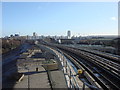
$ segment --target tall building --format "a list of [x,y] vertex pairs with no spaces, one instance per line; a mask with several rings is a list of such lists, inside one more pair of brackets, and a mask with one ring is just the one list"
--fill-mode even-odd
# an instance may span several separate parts
[[71,39],[71,32],[69,31],[68,30],[67,35],[68,39]]
[[37,36],[38,35],[34,32],[33,31],[33,36]]
[[37,38],[37,33],[33,32],[33,39],[37,39],[36,36]]

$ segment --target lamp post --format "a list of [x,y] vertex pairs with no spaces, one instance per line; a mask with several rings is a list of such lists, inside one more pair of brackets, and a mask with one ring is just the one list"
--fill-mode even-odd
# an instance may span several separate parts
[[28,90],[29,90],[30,86],[29,76],[29,69],[25,63],[25,69],[27,69],[28,71]]
[[29,68],[27,68],[28,70],[28,90],[29,90],[30,86],[29,75]]

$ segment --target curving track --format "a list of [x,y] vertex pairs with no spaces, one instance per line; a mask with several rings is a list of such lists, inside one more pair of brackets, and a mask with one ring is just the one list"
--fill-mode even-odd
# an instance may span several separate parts
[[108,53],[98,51],[94,50],[86,49],[87,48],[82,48],[78,47],[80,48],[73,47],[74,49],[79,50],[90,53],[94,54],[99,56],[110,60],[114,62],[116,62],[120,64],[120,56],[118,55],[116,55]]
[[105,58],[101,57],[98,55],[88,52],[82,50],[78,50],[70,47],[57,46],[57,48],[58,48],[70,56],[85,68],[86,71],[89,72],[89,73],[100,85],[103,89],[115,89],[113,90],[117,89],[115,90],[119,89],[118,90],[120,89],[120,67],[119,63],[115,62],[111,60],[109,60]]
[[[45,43],[43,44],[51,47],[60,49],[62,51],[74,59],[74,61],[75,61],[85,69],[85,71],[87,71],[95,80],[102,88],[102,89],[109,90],[120,90],[120,68],[119,59],[116,58],[116,56],[111,56],[97,53],[93,52],[95,53],[89,51],[81,50],[77,48],[70,47],[62,45],[58,45]],[[74,65],[76,63],[72,61]]]
[[56,49],[57,47],[60,50],[66,55],[74,59],[71,62],[76,65],[76,68],[79,64],[80,65],[84,68],[84,70],[88,72],[102,88],[102,89],[107,90],[120,90],[120,59],[119,61],[120,56],[118,56],[110,54],[103,53],[89,50],[81,49],[73,47],[70,47],[62,45],[44,43],[44,45],[46,45],[52,47]]

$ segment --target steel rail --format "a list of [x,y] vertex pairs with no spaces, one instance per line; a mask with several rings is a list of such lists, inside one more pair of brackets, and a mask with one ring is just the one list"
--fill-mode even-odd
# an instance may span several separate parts
[[[120,88],[120,87],[119,87],[117,85],[113,83],[114,82],[108,79],[108,77],[106,77],[104,75],[102,75],[103,78],[106,79],[107,82],[111,83],[113,86],[117,88]],[[76,53],[77,53],[77,56],[84,56],[85,57],[84,55],[80,55],[80,53],[79,52],[74,53],[76,55]],[[69,48],[69,50],[67,51],[72,52],[72,53],[76,51],[74,51]],[[94,63],[98,67],[98,65],[95,62]],[[104,71],[109,72],[104,69]],[[109,73],[111,75],[113,76],[113,74]],[[88,59],[88,57],[85,58]],[[91,63],[93,63],[93,61]],[[102,70],[103,68],[101,68]],[[100,69],[100,66],[99,66]],[[99,73],[102,74],[102,73]],[[73,56],[73,55],[72,55]],[[90,62],[90,61],[89,61]],[[104,77],[103,76],[104,76]],[[115,77],[115,76],[114,77]],[[95,77],[94,77],[95,78]],[[120,79],[119,79],[120,80]],[[100,82],[100,81],[99,82]],[[104,88],[105,88],[105,87]]]
[[[119,65],[115,63],[116,64],[112,63],[110,63],[108,62],[110,61],[105,59],[90,53],[86,53],[85,51],[85,53],[83,52],[81,53],[90,59],[95,62],[109,70],[113,72],[114,74],[119,75],[120,73],[120,65]],[[104,65],[105,66],[103,66],[103,65]]]
[[83,51],[94,54],[95,55],[97,55],[101,57],[105,58],[114,62],[116,62],[120,64],[120,56],[116,55],[103,52],[101,52],[93,50],[86,49],[73,47],[72,48]]
[[[101,57],[94,54],[88,53],[89,52],[80,51],[77,53],[79,53],[86,58],[86,57],[97,63],[102,66],[105,65],[106,67],[105,68],[111,71],[117,76],[119,76],[120,74],[120,65],[116,63]],[[69,48],[67,49],[71,49],[71,50],[76,52],[77,51],[79,51],[77,49]]]
[[[71,47],[68,47],[61,45],[45,44],[49,46],[51,46],[56,48],[56,47],[61,50],[68,50],[66,51],[72,53],[71,57],[72,56],[73,57],[74,55],[74,57],[77,61],[78,62],[80,63],[81,61],[81,66],[83,63],[85,67],[87,67],[85,70],[90,73],[90,68],[92,72],[91,73],[98,83],[101,84],[102,87],[106,90],[106,89],[110,89],[112,88],[113,90],[117,89],[119,90],[120,88],[120,77],[119,73],[118,76],[114,74],[117,74],[115,73],[111,70],[106,68],[103,64],[103,63],[106,64],[104,63],[106,62],[102,60],[101,63],[97,57],[98,60],[97,61],[95,56],[94,55],[96,54],[91,55],[93,56],[86,55],[88,54],[84,51],[75,49]],[[101,77],[99,79],[98,77],[94,75],[94,71],[98,73]],[[78,59],[79,58],[85,59],[83,61]],[[115,64],[114,66],[113,64],[112,68],[116,68]],[[108,86],[113,86],[110,88],[106,87]],[[107,68],[110,68],[110,65],[108,65],[109,67]],[[97,70],[95,69],[93,68],[97,68]],[[90,66],[93,65],[93,67]],[[118,72],[119,72],[119,71],[117,68]],[[108,64],[110,63],[106,63],[107,64]]]

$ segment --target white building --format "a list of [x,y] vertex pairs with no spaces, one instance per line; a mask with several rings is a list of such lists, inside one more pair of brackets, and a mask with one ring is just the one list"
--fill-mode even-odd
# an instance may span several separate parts
[[71,39],[71,32],[69,31],[68,30],[67,35],[68,39]]

